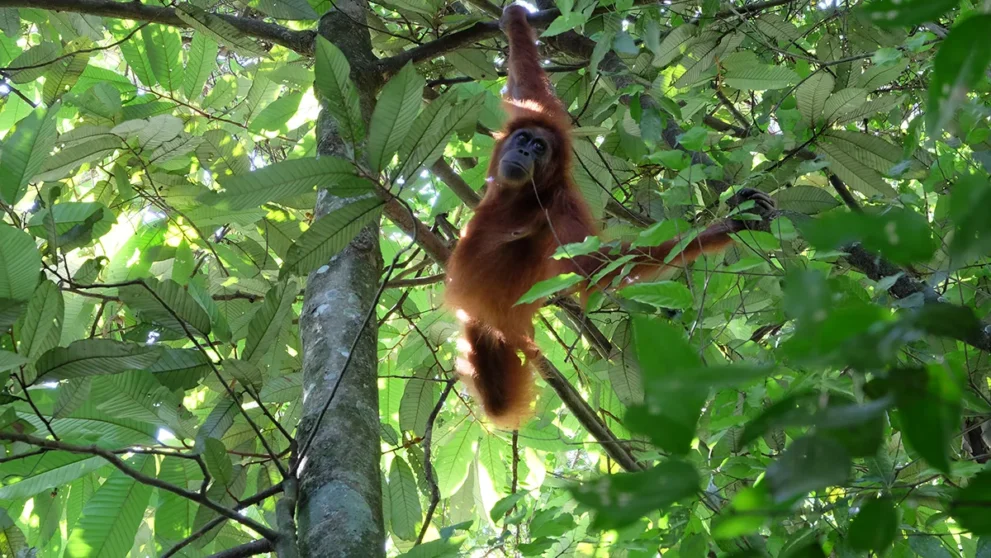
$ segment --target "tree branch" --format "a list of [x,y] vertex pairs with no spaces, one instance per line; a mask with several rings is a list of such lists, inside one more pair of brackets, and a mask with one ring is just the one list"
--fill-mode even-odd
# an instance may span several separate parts
[[[114,0],[0,0],[0,8],[28,8],[88,14],[112,18],[152,22],[183,28],[190,27],[177,16],[174,9],[143,4],[139,2],[118,2]],[[313,56],[316,33],[310,30],[297,31],[275,24],[260,20],[240,17],[224,14],[212,14],[221,18],[242,32],[250,36],[279,45],[307,56]]]
[[267,539],[274,540],[279,536],[277,532],[253,520],[219,504],[199,494],[146,475],[131,467],[113,452],[95,445],[87,446],[82,446],[10,432],[0,432],[0,440],[25,443],[36,447],[73,453],[98,456],[106,460],[120,471],[141,483],[167,491],[196,502],[212,510],[253,530]]
[[272,543],[268,540],[262,539],[240,545],[211,555],[211,558],[240,558],[267,553],[273,551]]

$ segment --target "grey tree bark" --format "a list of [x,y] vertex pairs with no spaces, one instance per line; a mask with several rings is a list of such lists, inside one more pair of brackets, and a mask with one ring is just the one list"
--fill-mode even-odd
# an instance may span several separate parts
[[[377,378],[377,331],[374,308],[382,267],[377,223],[361,231],[348,247],[308,277],[300,324],[303,352],[303,414],[297,438],[300,444],[298,464],[299,488],[297,518],[300,555],[310,557],[384,557],[384,534],[380,469],[379,420]],[[335,8],[321,19],[319,32],[338,47],[349,60],[367,123],[381,79],[379,72],[367,71],[375,61],[367,28],[361,23],[368,8],[366,0],[337,0]],[[321,154],[345,155],[348,148],[341,140],[335,124],[326,111],[321,111],[317,124],[318,150]],[[349,201],[320,192],[315,212],[319,218]]]

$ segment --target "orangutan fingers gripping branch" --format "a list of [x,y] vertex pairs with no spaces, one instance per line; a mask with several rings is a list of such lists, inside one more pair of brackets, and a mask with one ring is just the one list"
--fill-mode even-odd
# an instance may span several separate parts
[[[536,283],[569,271],[591,278],[605,263],[618,257],[604,250],[598,254],[558,260],[550,258],[559,246],[580,241],[599,232],[598,225],[571,177],[570,116],[553,91],[551,83],[539,63],[535,34],[527,20],[527,9],[514,4],[505,10],[501,22],[509,44],[508,79],[505,103],[509,118],[495,145],[488,172],[486,194],[463,232],[447,268],[446,302],[463,322],[463,335],[459,342],[458,372],[479,400],[489,418],[500,427],[516,428],[528,414],[533,397],[533,378],[529,361],[540,353],[534,342],[533,317],[544,301],[515,304]],[[725,220],[706,228],[666,265],[658,265],[679,242],[676,238],[653,248],[631,249],[625,246],[621,255],[634,255],[631,279],[650,280],[666,268],[685,266],[703,254],[724,250],[732,241],[732,235],[755,221]],[[765,193],[743,188],[728,202],[733,206],[752,199],[758,214],[766,217],[775,205]],[[581,288],[586,291],[608,285],[612,275],[594,284],[584,283]]]

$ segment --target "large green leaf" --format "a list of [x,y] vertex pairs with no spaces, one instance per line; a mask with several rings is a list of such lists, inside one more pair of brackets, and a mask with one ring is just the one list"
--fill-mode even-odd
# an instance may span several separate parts
[[[829,137],[816,145],[816,150],[822,154],[830,164],[830,168],[847,186],[869,197],[878,196],[888,198],[895,196],[895,189],[883,179],[882,173],[888,171],[893,165],[888,165],[883,172],[876,167],[886,167],[887,162],[885,158],[889,153],[884,150],[873,152],[852,141],[848,141],[849,136],[833,136],[840,131],[831,131]],[[860,135],[852,132],[843,132],[855,136]]]
[[848,539],[851,549],[863,551],[871,551],[878,555],[882,555],[893,542],[898,530],[898,515],[891,498],[880,498],[871,500],[862,506],[851,524],[848,534]]
[[56,347],[41,355],[36,364],[38,379],[48,381],[90,376],[115,374],[130,370],[138,370],[147,368],[157,361],[162,351],[162,347],[116,341],[108,339],[83,339],[72,343],[67,347]]
[[727,85],[736,89],[745,90],[754,90],[759,91],[785,88],[799,81],[799,77],[792,69],[782,66],[761,65],[728,69],[723,77]]
[[368,160],[373,170],[382,171],[390,163],[410,129],[422,103],[422,93],[425,80],[417,73],[412,64],[407,64],[384,86],[378,100],[370,121],[368,144]]
[[249,5],[266,14],[276,19],[289,20],[316,20],[319,16],[306,0],[250,0]]
[[824,250],[839,249],[853,242],[861,242],[866,249],[880,253],[896,263],[906,264],[927,261],[934,253],[936,246],[929,223],[923,215],[906,209],[894,208],[882,214],[834,213],[800,225],[805,239],[817,248]]
[[198,32],[193,34],[190,46],[188,60],[184,74],[183,89],[187,99],[193,100],[198,99],[203,95],[204,85],[210,75],[217,67],[217,57],[219,46],[215,40],[204,33]]
[[350,76],[351,68],[347,59],[340,49],[322,36],[318,35],[316,41],[315,90],[327,100],[324,107],[337,120],[342,137],[354,145],[364,139],[365,125],[362,118],[358,95]]
[[[49,106],[59,99],[75,85],[87,66],[90,54],[85,52],[64,58],[49,65],[45,75],[45,83],[43,89],[43,102]],[[89,39],[81,40],[77,39],[70,42],[65,49],[69,52],[75,52],[91,46]]]
[[795,211],[811,215],[831,209],[841,204],[833,195],[821,188],[809,185],[796,185],[792,187],[780,190],[773,196],[778,207],[783,210]]
[[655,319],[635,315],[633,322],[634,341],[644,384],[644,404],[630,408],[627,414],[627,423],[630,429],[648,435],[654,444],[673,455],[682,455],[688,452],[702,407],[708,392],[708,387],[686,384],[679,389],[654,389],[653,386],[673,382],[702,368],[696,349],[691,346],[679,329]]
[[26,301],[30,299],[38,283],[41,266],[41,255],[36,246],[34,239],[28,234],[5,223],[0,223],[0,300],[6,299],[12,301]]
[[263,303],[252,318],[248,326],[248,335],[241,358],[249,362],[258,362],[272,346],[278,338],[291,312],[293,304],[299,293],[299,287],[294,279],[283,283],[277,283],[267,292]]
[[624,527],[658,510],[665,510],[674,503],[691,498],[699,489],[701,482],[700,475],[690,463],[677,460],[667,460],[646,471],[608,475],[570,489],[576,500],[596,511],[592,526],[603,529],[614,529]]
[[175,14],[184,22],[197,31],[205,34],[219,43],[226,45],[238,52],[247,55],[265,58],[269,57],[267,50],[257,43],[254,39],[247,35],[219,16],[205,11],[190,3],[182,3],[176,7]]
[[199,428],[196,437],[196,446],[197,450],[202,451],[205,449],[208,439],[213,438],[218,439],[222,439],[224,435],[233,425],[235,419],[240,412],[240,405],[238,401],[230,398],[224,394],[216,403],[203,423]]
[[834,77],[826,71],[821,71],[808,77],[795,91],[798,110],[809,124],[814,125],[822,115],[826,102],[834,89]]
[[223,178],[219,181],[224,190],[220,192],[210,192],[202,195],[199,201],[233,210],[254,208],[268,202],[288,199],[313,191],[314,187],[327,189],[335,196],[352,196],[370,191],[370,182],[357,176],[355,165],[343,159],[325,155],[318,158],[291,159],[267,166],[250,173]]
[[446,436],[436,438],[434,469],[440,493],[442,498],[448,498],[460,488],[467,478],[469,466],[475,455],[475,446],[480,433],[479,423],[471,419],[465,421]]
[[393,533],[402,540],[414,540],[417,534],[416,528],[422,519],[422,512],[416,487],[416,482],[412,471],[403,459],[397,456],[393,459],[389,474],[388,493],[390,525]]
[[167,90],[171,92],[179,92],[183,82],[183,66],[180,58],[182,49],[182,38],[177,29],[173,27],[151,23],[141,29],[140,34],[143,40],[150,66],[157,81]]
[[653,65],[659,67],[663,67],[669,64],[682,54],[694,37],[696,29],[695,25],[687,23],[677,27],[667,34],[654,51]]
[[[988,503],[991,499],[991,470],[984,470],[970,479],[967,486],[957,490],[950,508],[951,513],[961,527],[970,531],[975,535],[985,536],[991,536],[991,516],[987,512]],[[983,554],[977,553],[983,558]]]
[[385,203],[378,197],[364,197],[331,212],[319,219],[295,241],[288,251],[282,270],[283,275],[291,274],[304,275],[328,263],[332,257],[344,249],[357,234],[366,226],[376,221]]
[[814,436],[807,436],[797,439],[786,449],[784,453],[767,468],[766,478],[775,501],[780,503],[802,496],[811,491],[842,484],[847,480],[851,466],[851,460],[843,446],[830,438]]
[[408,380],[399,403],[399,426],[401,430],[412,432],[416,435],[422,437],[425,433],[429,417],[434,408],[438,395],[438,383],[425,377],[430,369],[425,367],[418,370],[416,376]]
[[93,379],[95,393],[105,394],[98,402],[98,409],[114,417],[139,421],[167,428],[177,437],[185,439],[192,437],[191,424],[184,423],[179,414],[183,412],[182,401],[158,381],[155,375],[145,370],[134,370],[110,376]]
[[874,24],[880,27],[890,27],[911,26],[931,21],[936,21],[944,13],[958,4],[960,0],[876,0],[866,5],[864,9]]
[[[12,82],[19,84],[28,83],[42,76],[47,70],[49,64],[61,55],[61,49],[53,42],[43,42],[30,48],[19,55],[10,62],[8,71]],[[25,68],[20,70],[16,68]]]
[[103,458],[82,454],[74,454],[66,452],[47,452],[42,454],[14,460],[4,463],[5,486],[0,489],[0,499],[11,500],[29,497],[59,486],[63,486],[99,468],[107,466],[107,462]]
[[22,530],[15,524],[13,520],[4,509],[0,508],[0,555],[14,557],[25,556],[28,549],[28,542]]
[[124,303],[144,320],[184,333],[198,333],[204,336],[210,333],[211,323],[206,312],[182,286],[170,279],[159,281],[150,277],[143,280],[144,285],[129,285],[118,289],[118,294]]
[[988,30],[991,26],[991,14],[978,14],[967,18],[953,27],[948,35],[942,42],[934,60],[932,77],[929,83],[929,101],[926,113],[927,130],[931,137],[938,137],[942,129],[952,117],[959,103],[965,99],[967,92],[981,81],[991,61],[991,43],[987,39]]
[[[66,548],[68,557],[113,558],[127,556],[133,545],[153,490],[151,486],[137,481],[119,470],[115,470],[86,504],[76,525],[72,528]],[[130,459],[128,465],[146,475],[155,476],[157,466],[153,456],[137,455]]]
[[39,173],[35,176],[35,180],[54,181],[62,179],[70,175],[72,171],[87,163],[91,163],[102,159],[122,146],[120,140],[111,136],[100,136],[88,141],[62,149],[44,161]]
[[54,146],[56,137],[56,106],[53,110],[37,109],[19,122],[11,135],[7,135],[0,151],[0,200],[11,206],[19,202],[25,193],[27,184],[32,180],[42,167]]
[[[20,329],[20,353],[31,360],[35,359],[45,352],[58,345],[61,335],[64,316],[64,302],[61,290],[51,281],[45,279],[35,290],[27,309],[24,320]],[[27,381],[33,381],[33,377],[29,376]]]
[[285,131],[286,124],[298,110],[303,97],[303,92],[296,92],[281,96],[273,102],[269,104],[259,113],[253,118],[249,124],[249,129],[257,133],[261,133],[264,131]]

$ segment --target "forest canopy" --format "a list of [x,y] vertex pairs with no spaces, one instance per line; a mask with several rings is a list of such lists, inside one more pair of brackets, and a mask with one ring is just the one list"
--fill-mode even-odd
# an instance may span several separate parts
[[528,5],[544,67],[573,122],[573,178],[603,233],[561,248],[557,256],[586,254],[627,243],[646,248],[693,235],[718,219],[741,215],[725,201],[742,187],[767,192],[780,210],[766,230],[742,230],[726,252],[704,257],[673,277],[592,295],[584,306],[567,290],[582,278],[566,274],[537,284],[522,300],[547,300],[534,323],[542,357],[533,417],[514,432],[494,428],[455,374],[458,320],[442,303],[446,260],[484,193],[491,149],[506,117],[500,104],[508,52],[498,23],[503,7],[488,0],[132,0],[0,0],[0,557],[223,556],[864,556],[991,557],[991,66],[991,4],[969,0],[561,0]]

